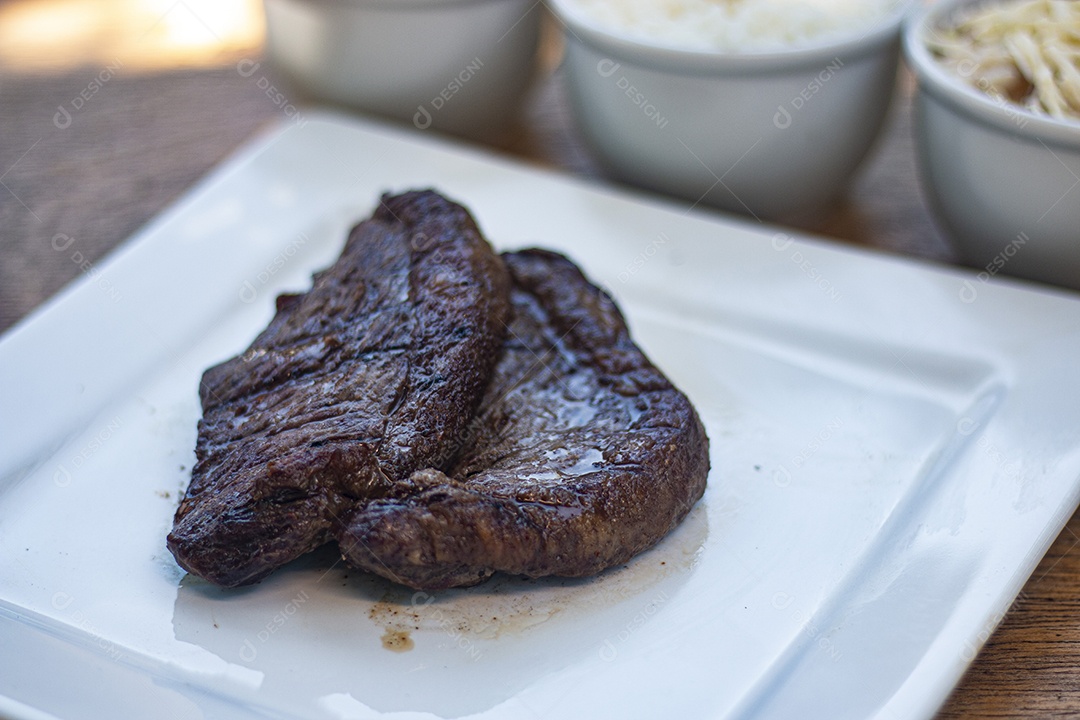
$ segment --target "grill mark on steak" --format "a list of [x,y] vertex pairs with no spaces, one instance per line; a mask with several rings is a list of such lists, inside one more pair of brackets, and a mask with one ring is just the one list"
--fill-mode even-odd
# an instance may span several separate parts
[[501,350],[508,310],[508,278],[505,267],[484,239],[465,209],[428,190],[384,198],[371,219],[353,227],[339,261],[314,277],[310,292],[279,297],[275,317],[244,354],[205,371],[199,391],[203,409],[191,482],[177,511],[167,545],[182,568],[220,585],[233,586],[256,581],[284,563],[331,539],[334,517],[350,508],[358,499],[379,496],[417,470],[453,460],[444,456],[473,416]]
[[707,435],[692,405],[635,346],[612,299],[588,282],[572,262],[554,253],[534,250],[503,255],[512,277],[512,318],[503,353],[468,438],[468,447],[448,473],[426,468],[399,482],[384,495],[358,507],[336,535],[344,556],[351,564],[420,590],[474,585],[498,571],[529,576],[587,576],[623,562],[657,542],[680,522],[703,493],[709,468]]

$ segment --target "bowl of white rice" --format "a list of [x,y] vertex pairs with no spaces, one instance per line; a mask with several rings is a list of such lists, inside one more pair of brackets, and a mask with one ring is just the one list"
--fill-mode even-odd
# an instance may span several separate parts
[[908,0],[547,0],[565,28],[566,45],[563,72],[578,128],[601,164],[614,178],[690,201],[767,220],[790,220],[825,212],[842,193],[881,130],[896,83],[902,21],[910,4]]

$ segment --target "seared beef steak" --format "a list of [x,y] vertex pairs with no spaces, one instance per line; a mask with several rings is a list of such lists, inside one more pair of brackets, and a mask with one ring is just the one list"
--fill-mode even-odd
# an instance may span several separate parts
[[303,295],[279,297],[276,317],[245,353],[206,371],[200,389],[203,410],[191,483],[176,513],[168,545],[181,567],[220,585],[231,586],[254,582],[284,563],[331,539],[339,517],[348,517],[357,504],[385,494],[417,470],[449,463],[448,448],[455,448],[473,416],[501,351],[508,313],[508,279],[505,267],[483,238],[466,210],[432,192],[417,192],[385,198],[373,217],[352,229],[340,260],[314,278],[313,288]]
[[344,556],[352,564],[414,588],[433,589],[476,584],[497,571],[530,576],[586,576],[623,562],[657,542],[679,523],[703,493],[709,468],[708,439],[693,406],[633,344],[621,315],[611,299],[588,282],[570,261],[553,253],[535,250],[503,255],[512,277],[512,319],[502,356],[467,438],[468,447],[448,473],[423,469],[368,503],[362,503],[336,535]]

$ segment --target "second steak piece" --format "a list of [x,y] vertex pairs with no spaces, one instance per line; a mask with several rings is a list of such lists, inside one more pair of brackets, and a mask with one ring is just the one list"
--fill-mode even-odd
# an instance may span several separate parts
[[513,317],[504,350],[480,410],[467,435],[468,448],[449,473],[424,469],[392,487],[386,496],[359,507],[337,541],[349,563],[417,589],[435,589],[476,584],[497,571],[528,576],[587,576],[625,561],[659,541],[680,522],[703,493],[709,468],[708,438],[692,405],[636,347],[613,301],[585,279],[573,263],[554,253],[535,250],[503,255],[511,274]]
[[205,371],[200,391],[203,410],[191,483],[176,513],[168,545],[181,567],[218,585],[233,586],[254,582],[284,563],[332,539],[332,527],[357,504],[384,493],[418,469],[448,464],[481,398],[501,349],[508,309],[508,279],[505,266],[483,238],[466,210],[429,190],[385,198],[372,218],[353,228],[340,260],[315,277],[313,288],[303,295],[279,297],[277,315],[244,354]]

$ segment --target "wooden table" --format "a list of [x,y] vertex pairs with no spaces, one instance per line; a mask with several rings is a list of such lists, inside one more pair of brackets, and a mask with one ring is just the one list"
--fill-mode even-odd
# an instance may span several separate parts
[[[70,108],[107,64],[98,63],[47,71],[0,63],[0,329],[1,333],[97,262],[116,245],[149,220],[262,125],[279,119],[279,110],[261,88],[235,70],[238,59],[258,57],[258,46],[229,53],[209,67],[147,71],[120,65],[66,120],[57,107]],[[1080,717],[1080,521],[1080,513],[1072,518],[940,714],[941,718]],[[846,200],[805,229],[846,241],[939,262],[950,262],[955,256],[930,219],[918,186],[911,128],[911,80],[905,75],[888,131],[856,179]],[[573,127],[552,56],[547,58],[548,71],[531,96],[522,124],[499,149],[536,163],[606,182]],[[85,262],[72,261],[73,249]]]

